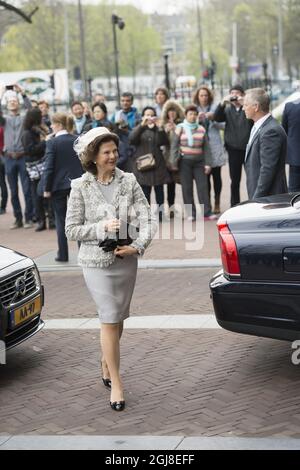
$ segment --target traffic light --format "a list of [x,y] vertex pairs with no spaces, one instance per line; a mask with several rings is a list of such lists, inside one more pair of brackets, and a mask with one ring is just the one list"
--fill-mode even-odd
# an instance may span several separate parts
[[205,79],[209,79],[210,77],[210,71],[208,67],[206,67],[202,74],[202,77]]

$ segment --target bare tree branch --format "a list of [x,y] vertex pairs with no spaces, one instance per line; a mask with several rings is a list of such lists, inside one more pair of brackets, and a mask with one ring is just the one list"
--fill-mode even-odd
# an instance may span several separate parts
[[20,9],[4,1],[2,1],[0,0],[0,8],[1,6],[7,10],[11,11],[17,14],[23,18],[23,19],[29,23],[33,23],[31,19],[34,14],[38,9],[38,7],[34,8],[34,9],[30,14],[26,14]]

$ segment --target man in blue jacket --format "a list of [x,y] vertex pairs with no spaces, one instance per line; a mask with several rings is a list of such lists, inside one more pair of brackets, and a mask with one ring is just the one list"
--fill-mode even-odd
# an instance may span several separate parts
[[290,192],[296,192],[300,191],[300,100],[296,100],[298,101],[287,103],[285,106],[283,115],[282,120],[282,125],[286,131],[287,137],[287,162],[289,165],[289,181],[288,188]]
[[134,98],[133,94],[129,92],[124,92],[121,97],[121,109],[117,110],[111,118],[111,122],[115,125],[115,131],[120,139],[119,154],[120,156],[118,164],[119,168],[126,172],[132,172],[132,155],[134,154],[135,148],[129,142],[129,135],[133,128],[139,124],[141,120],[141,116],[136,107],[133,106],[133,102]]

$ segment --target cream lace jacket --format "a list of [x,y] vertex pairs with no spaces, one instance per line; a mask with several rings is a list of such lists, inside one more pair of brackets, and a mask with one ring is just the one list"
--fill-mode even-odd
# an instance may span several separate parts
[[105,222],[114,218],[118,218],[139,226],[139,231],[131,246],[137,249],[139,254],[142,255],[154,236],[157,226],[149,205],[140,186],[133,174],[124,172],[116,168],[115,178],[117,182],[116,189],[110,204],[105,200],[95,176],[87,172],[79,178],[72,181],[70,197],[68,203],[65,231],[69,240],[81,241],[78,259],[79,265],[86,267],[106,267],[114,263],[115,257],[113,252],[106,253],[97,245],[109,235],[104,231]]

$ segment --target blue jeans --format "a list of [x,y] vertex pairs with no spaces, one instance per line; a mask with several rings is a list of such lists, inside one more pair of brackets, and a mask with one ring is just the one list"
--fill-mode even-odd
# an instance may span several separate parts
[[300,191],[300,166],[289,165],[289,183],[288,188],[289,192],[296,192]]
[[31,193],[30,182],[26,169],[25,164],[25,156],[18,159],[13,159],[5,156],[5,169],[11,193],[11,200],[15,217],[17,221],[22,221],[22,211],[19,198],[18,189],[18,176],[20,176],[21,183],[25,201],[25,221],[28,222],[32,220],[33,214],[33,206]]
[[7,203],[8,197],[8,192],[5,177],[5,170],[3,157],[0,154],[0,185],[1,199],[1,203],[0,208],[4,210],[6,210]]

